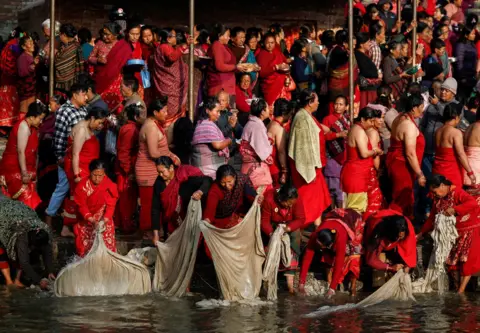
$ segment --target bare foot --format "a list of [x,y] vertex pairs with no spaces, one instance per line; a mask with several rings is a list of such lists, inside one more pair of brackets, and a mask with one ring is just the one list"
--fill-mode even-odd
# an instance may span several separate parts
[[289,287],[289,294],[291,295],[295,295],[296,294],[295,289],[292,288],[291,290]]
[[15,280],[14,285],[18,288],[25,288],[25,285],[20,282],[20,280]]
[[64,237],[72,237],[72,238],[76,236],[70,231],[70,230],[67,226],[63,226],[61,233],[61,236]]
[[351,296],[354,297],[357,295],[357,291],[356,290],[352,290],[351,292]]

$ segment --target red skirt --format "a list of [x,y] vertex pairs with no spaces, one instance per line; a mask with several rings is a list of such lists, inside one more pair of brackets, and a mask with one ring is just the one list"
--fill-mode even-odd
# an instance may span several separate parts
[[[7,174],[0,176],[0,187],[5,196],[22,202],[29,207],[35,210],[42,200],[36,191],[36,182],[32,181],[27,184],[23,184],[22,179],[20,173],[7,173]],[[36,175],[35,173],[30,173],[33,179],[35,179]]]
[[151,212],[153,193],[153,186],[139,186],[138,191],[139,189],[140,204],[141,202],[140,213],[140,229],[143,231],[150,231],[152,228],[151,216]]
[[316,168],[316,178],[310,183],[306,183],[302,176],[298,172],[295,167],[295,164],[293,160],[289,158],[291,172],[293,184],[297,189],[299,194],[302,198],[304,204],[306,219],[305,225],[309,225],[322,215],[323,211],[331,205],[331,199],[327,184],[323,175],[322,169]]
[[398,212],[409,218],[413,216],[414,197],[413,188],[415,176],[408,164],[408,162],[402,159],[394,158],[389,158],[390,152],[387,156],[387,164],[388,174],[392,183],[392,201],[389,208]]
[[0,87],[0,127],[11,127],[17,122],[20,105],[17,89],[15,85],[4,85]]
[[127,177],[122,173],[117,173],[117,185],[119,193],[119,197],[116,208],[115,215],[115,223],[118,228],[122,231],[128,233],[135,231],[135,225],[134,216],[136,212],[137,207],[138,191],[138,187],[135,181],[133,181]]
[[377,98],[377,94],[376,90],[367,90],[363,91],[360,91],[360,109],[364,108],[365,107],[370,103],[375,102]]
[[459,270],[462,276],[470,276],[476,273],[480,272],[480,227],[479,227],[465,231],[459,231],[459,236],[457,239],[456,243],[452,249],[446,263],[450,266],[448,270]]
[[[86,221],[81,221],[75,224],[74,229],[75,238],[75,242],[77,253],[80,257],[84,257],[90,250],[93,245],[96,235],[95,226],[90,223]],[[105,224],[105,229],[103,233],[103,239],[107,248],[113,252],[116,252],[115,228],[113,221],[110,221]]]

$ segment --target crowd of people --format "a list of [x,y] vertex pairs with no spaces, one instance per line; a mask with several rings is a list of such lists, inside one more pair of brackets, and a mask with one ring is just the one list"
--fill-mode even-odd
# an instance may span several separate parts
[[[437,213],[456,217],[459,236],[447,262],[459,292],[463,292],[471,276],[480,271],[480,211],[477,182],[480,177],[480,129],[476,113],[480,102],[477,85],[480,71],[480,33],[477,29],[478,16],[465,13],[467,2],[419,1],[417,21],[413,21],[412,0],[402,1],[402,8],[396,8],[397,1],[381,0],[365,5],[366,1],[354,0],[354,50],[349,49],[347,29],[319,30],[310,23],[288,30],[276,23],[267,29],[196,25],[193,37],[182,28],[159,28],[126,19],[122,10],[94,36],[89,30],[55,22],[56,30],[51,32],[49,19],[42,25],[47,42],[43,47],[21,28],[15,29],[2,51],[0,62],[0,124],[9,141],[0,164],[0,182],[4,195],[37,211],[51,229],[55,218],[62,211],[62,237],[74,237],[78,256],[83,256],[91,249],[97,222],[105,221],[104,243],[115,252],[115,235],[139,233],[154,243],[166,240],[182,222],[190,200],[202,200],[203,219],[219,228],[230,229],[240,222],[256,199],[261,206],[261,230],[267,240],[278,226],[291,236],[292,266],[284,267],[289,291],[295,293],[293,276],[299,271],[301,292],[314,255],[321,252],[321,261],[328,267],[329,297],[346,278],[353,294],[363,266],[386,272],[411,269],[417,265],[416,242],[433,229]],[[194,47],[194,121],[187,116],[188,58],[191,43]],[[12,282],[7,264],[13,260],[7,239],[1,238],[0,266],[8,284]],[[46,76],[50,56],[55,57],[55,96],[48,96]],[[349,100],[349,57],[354,57],[355,98]],[[49,43],[55,43],[55,55],[49,55]],[[309,242],[302,243],[302,235],[309,235]]]

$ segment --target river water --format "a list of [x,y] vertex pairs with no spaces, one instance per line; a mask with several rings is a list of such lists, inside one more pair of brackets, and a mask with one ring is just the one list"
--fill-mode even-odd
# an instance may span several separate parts
[[[138,333],[157,332],[223,332],[227,333],[244,332],[393,332],[473,332],[480,331],[480,297],[474,293],[461,296],[452,293],[444,296],[430,295],[417,296],[417,302],[387,302],[368,308],[335,313],[319,318],[303,318],[301,316],[316,310],[321,305],[337,305],[353,302],[349,296],[340,294],[331,302],[321,298],[310,298],[280,294],[278,302],[263,306],[236,306],[208,309],[200,309],[194,304],[203,297],[197,296],[174,300],[166,299],[158,295],[122,297],[97,297],[57,298],[50,294],[31,290],[11,290],[2,286],[0,290],[0,332],[11,332],[15,333],[28,332],[77,332],[81,333],[100,332],[134,332]],[[360,295],[356,302],[366,295]]]

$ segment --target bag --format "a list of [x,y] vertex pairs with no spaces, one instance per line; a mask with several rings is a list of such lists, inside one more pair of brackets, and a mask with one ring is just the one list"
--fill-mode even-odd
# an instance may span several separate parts
[[141,73],[142,84],[144,89],[147,89],[151,87],[151,78],[150,73],[148,70],[147,66],[146,66],[141,70],[140,75]]
[[113,129],[107,129],[106,135],[105,138],[105,151],[110,154],[115,155],[117,154],[116,143],[117,145],[117,135]]

